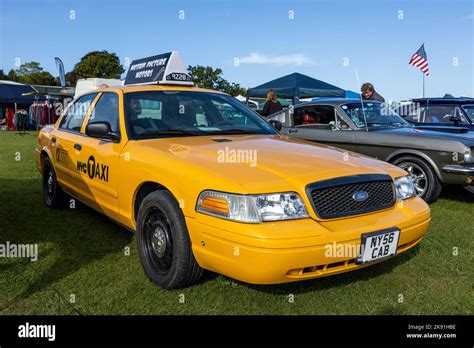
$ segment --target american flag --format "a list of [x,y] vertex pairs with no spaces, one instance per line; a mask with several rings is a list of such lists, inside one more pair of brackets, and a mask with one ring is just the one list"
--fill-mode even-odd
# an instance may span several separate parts
[[427,75],[429,75],[429,68],[428,64],[427,57],[424,47],[424,43],[418,50],[417,52],[413,54],[409,62],[410,65],[420,68],[423,73]]

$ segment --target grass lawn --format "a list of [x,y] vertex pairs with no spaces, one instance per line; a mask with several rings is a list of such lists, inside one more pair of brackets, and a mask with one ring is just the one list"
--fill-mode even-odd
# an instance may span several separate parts
[[[37,262],[16,258],[0,258],[0,313],[5,314],[473,314],[474,310],[474,237],[474,196],[463,189],[455,187],[444,190],[442,196],[432,207],[433,220],[429,233],[419,247],[394,259],[357,271],[326,278],[274,286],[258,286],[245,284],[217,274],[207,274],[200,284],[183,290],[171,291],[162,290],[147,280],[140,265],[133,234],[116,225],[100,214],[78,203],[75,209],[47,210],[42,201],[40,176],[35,166],[33,153],[36,136],[33,132],[26,136],[16,136],[14,132],[0,132],[0,243],[39,243],[39,258]],[[453,255],[454,248],[458,248],[458,255]],[[294,295],[294,302],[289,301],[290,295]]]

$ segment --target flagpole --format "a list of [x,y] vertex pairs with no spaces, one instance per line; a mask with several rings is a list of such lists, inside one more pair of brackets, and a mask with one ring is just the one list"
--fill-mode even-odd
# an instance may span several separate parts
[[425,75],[422,71],[423,79],[423,98],[425,98]]

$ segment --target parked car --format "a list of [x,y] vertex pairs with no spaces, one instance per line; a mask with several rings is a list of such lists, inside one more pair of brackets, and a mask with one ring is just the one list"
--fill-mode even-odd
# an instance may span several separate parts
[[[458,132],[474,131],[474,98],[455,98],[445,97],[443,98],[423,98],[413,99],[409,102],[399,106],[394,110],[407,121],[415,125],[420,129],[441,130],[445,131]],[[445,129],[438,129],[443,126]],[[463,131],[458,129],[467,129]],[[446,125],[450,128],[446,129]]]
[[[146,275],[155,283],[165,288],[180,288],[197,282],[205,268],[248,283],[273,284],[321,277],[359,269],[412,249],[423,239],[430,222],[430,207],[416,195],[411,177],[404,170],[381,161],[354,154],[344,157],[344,151],[323,145],[311,144],[280,135],[271,125],[242,103],[226,94],[163,81],[159,84],[108,87],[82,95],[71,104],[54,126],[47,126],[39,132],[36,148],[36,162],[42,176],[44,202],[49,208],[59,207],[69,195],[96,209],[136,234],[138,253]],[[338,252],[341,247],[358,253]]]
[[474,151],[474,137],[467,133],[454,133],[417,129],[383,104],[376,102],[362,102],[358,99],[336,99],[299,104],[286,111],[271,115],[269,119],[277,122],[283,134],[298,138],[331,145],[377,158],[398,166],[408,172],[413,179],[418,195],[428,202],[434,202],[442,191],[442,184],[472,186],[474,181],[474,161],[472,155]]

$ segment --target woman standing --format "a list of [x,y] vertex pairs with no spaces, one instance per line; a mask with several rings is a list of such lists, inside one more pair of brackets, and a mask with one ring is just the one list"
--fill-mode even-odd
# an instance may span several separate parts
[[266,103],[265,101],[264,107],[261,113],[262,116],[268,116],[272,114],[281,110],[282,110],[282,106],[280,102],[278,101],[277,96],[274,90],[269,90],[267,93]]

